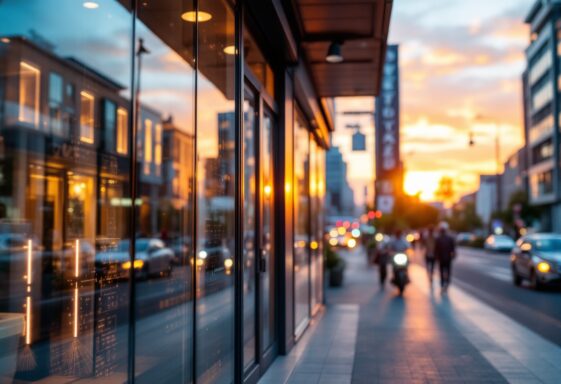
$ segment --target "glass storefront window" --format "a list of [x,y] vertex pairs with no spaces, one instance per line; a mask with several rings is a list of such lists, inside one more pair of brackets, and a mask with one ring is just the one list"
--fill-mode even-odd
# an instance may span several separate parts
[[298,108],[295,115],[294,136],[294,192],[293,196],[294,202],[294,254],[295,324],[295,332],[298,336],[303,330],[307,324],[310,314],[310,271],[309,267],[310,261],[309,245],[310,241],[310,224],[309,220],[310,208],[309,188],[310,184],[309,167],[310,139],[305,119]]
[[199,17],[206,16],[198,24],[198,39],[197,106],[197,192],[196,287],[197,296],[196,315],[197,382],[230,383],[233,377],[234,363],[233,347],[234,329],[234,300],[233,269],[235,253],[235,164],[236,134],[234,93],[235,89],[235,56],[225,53],[225,48],[235,45],[235,17],[229,1],[221,0],[203,0],[198,3]]
[[116,147],[116,151],[120,154],[127,155],[128,149],[128,113],[126,109],[120,106],[117,111],[117,128]]
[[[3,363],[9,360],[9,370],[0,372],[0,382],[77,382],[101,380],[108,383],[126,382],[129,353],[129,274],[125,267],[130,260],[120,245],[130,241],[130,158],[118,155],[100,143],[109,136],[114,142],[114,132],[105,132],[104,102],[130,110],[132,56],[132,15],[125,1],[103,0],[97,9],[86,9],[79,0],[5,1],[0,2],[0,111],[0,140],[3,144],[0,159],[3,182],[0,188],[0,326],[0,347]],[[108,129],[115,124],[110,115]]]
[[251,33],[244,29],[244,49],[245,61],[251,72],[262,85],[269,95],[274,96],[275,94],[275,86],[274,73],[270,65],[264,56],[261,50],[257,44]]
[[[194,183],[195,85],[193,24],[181,21],[181,9],[194,5],[192,1],[173,0],[168,2],[156,1],[137,2],[136,76],[135,89],[139,107],[134,118],[138,120],[137,143],[137,216],[135,244],[135,263],[140,264],[136,273],[135,383],[188,383],[193,381],[193,302],[195,294],[193,287],[194,229]],[[126,119],[130,117],[125,109],[117,111],[116,152],[127,154],[128,142],[119,138],[127,136]]]
[[113,101],[106,100],[103,105],[103,122],[104,140],[104,144],[105,150],[110,152],[114,152],[115,148],[116,121],[116,105]]
[[324,226],[323,217],[324,180],[325,178],[324,167],[325,159],[324,155],[325,151],[317,144],[311,135],[310,162],[310,173],[311,225],[311,240],[310,244],[311,260],[311,302],[312,314],[316,313],[323,300],[323,230]]
[[90,93],[86,91],[80,91],[80,140],[86,143],[94,143],[94,107],[95,97]]
[[54,134],[61,135],[63,127],[62,120],[63,91],[63,82],[62,78],[59,74],[55,73],[49,73],[49,121],[50,131]]
[[244,368],[248,367],[255,361],[256,355],[256,270],[256,219],[258,211],[256,207],[257,153],[257,139],[256,98],[253,90],[246,87],[244,98],[244,145],[243,149],[244,189],[244,248],[244,273],[243,284],[244,326],[243,330],[244,340]]
[[39,68],[25,61],[20,61],[19,66],[19,121],[31,124],[35,127],[38,127],[39,121],[39,102],[41,79],[40,81],[41,72]]
[[[153,383],[166,382],[232,383],[234,376],[234,260],[243,258],[244,325],[244,365],[265,364],[273,354],[277,335],[276,278],[275,229],[274,167],[277,130],[274,72],[249,34],[246,43],[247,81],[255,87],[244,104],[243,151],[238,152],[236,111],[235,33],[237,29],[232,0],[174,0],[158,1],[98,0],[92,3],[70,0],[1,0],[0,9],[0,169],[0,328],[8,319],[10,333],[0,332],[1,358],[10,360],[11,371],[0,373],[0,382],[55,382]],[[310,317],[310,209],[319,209],[310,198],[310,139],[304,119],[299,118],[295,132],[294,178],[286,183],[295,200],[295,234],[296,316],[300,330]],[[236,254],[236,203],[243,204],[243,254]],[[238,153],[243,155],[244,171],[236,169]],[[237,192],[243,193],[243,202],[236,201]]]

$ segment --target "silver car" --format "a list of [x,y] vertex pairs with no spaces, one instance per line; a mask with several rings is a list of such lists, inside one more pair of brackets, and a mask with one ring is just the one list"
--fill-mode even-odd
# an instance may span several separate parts
[[513,283],[518,286],[522,283],[524,279],[530,281],[532,287],[538,290],[542,288],[544,285],[561,284],[561,235],[553,234],[532,234],[519,239],[512,251],[511,258],[511,266],[513,279]]

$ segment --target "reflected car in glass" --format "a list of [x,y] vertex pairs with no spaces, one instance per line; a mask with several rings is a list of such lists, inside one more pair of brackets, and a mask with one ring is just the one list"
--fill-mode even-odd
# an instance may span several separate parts
[[506,235],[491,235],[485,240],[484,247],[487,250],[497,252],[509,252],[515,247],[515,243],[513,239]]
[[96,270],[99,275],[109,278],[125,279],[129,277],[129,271],[132,266],[136,271],[136,276],[141,279],[145,279],[152,276],[170,276],[172,272],[172,267],[175,255],[173,251],[165,246],[164,242],[159,239],[149,238],[140,238],[135,241],[136,258],[131,264],[129,248],[130,247],[129,240],[121,240],[114,249],[105,252],[101,252],[96,255]]
[[204,268],[205,271],[219,272],[223,270],[227,273],[232,269],[233,262],[230,251],[226,246],[208,243],[206,246],[197,253],[197,267]]
[[511,266],[513,282],[516,286],[520,286],[524,280],[528,280],[533,288],[538,290],[542,288],[546,285],[561,285],[561,235],[553,234],[533,234],[520,238],[512,251],[511,260]]

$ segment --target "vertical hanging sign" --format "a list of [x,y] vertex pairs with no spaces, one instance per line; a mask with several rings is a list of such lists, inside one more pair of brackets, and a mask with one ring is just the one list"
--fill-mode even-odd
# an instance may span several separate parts
[[399,135],[399,77],[398,54],[398,45],[388,45],[386,53],[386,59],[384,64],[380,95],[376,99],[375,123],[376,149],[376,205],[383,209],[387,214],[393,210],[393,204],[396,195],[402,191],[402,184]]

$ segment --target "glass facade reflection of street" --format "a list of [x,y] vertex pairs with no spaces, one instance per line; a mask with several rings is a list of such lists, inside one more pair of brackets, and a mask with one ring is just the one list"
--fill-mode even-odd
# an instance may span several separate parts
[[[280,350],[279,325],[279,263],[285,255],[277,251],[277,206],[282,202],[275,179],[280,176],[277,139],[283,129],[294,130],[281,125],[280,90],[270,51],[263,51],[263,41],[238,23],[243,19],[233,0],[175,0],[134,2],[127,0],[74,1],[68,0],[4,0],[0,2],[0,244],[0,347],[8,362],[0,367],[0,382],[167,382],[232,383],[235,374],[236,294],[243,296],[242,327],[244,375],[266,370]],[[297,246],[298,321],[309,320],[322,295],[306,287],[322,287],[319,238],[309,231],[310,214],[318,218],[311,230],[316,232],[322,216],[314,187],[323,176],[320,165],[323,142],[310,133],[309,116],[303,115],[296,131],[298,136],[296,194],[298,223]],[[235,285],[237,258],[241,258],[243,286]],[[239,69],[236,43],[247,48]],[[244,101],[236,86],[245,82],[247,89]],[[314,181],[309,177],[310,156],[314,156]],[[236,120],[243,105],[244,124]],[[236,211],[243,213],[241,231]],[[292,157],[293,147],[286,147],[286,156]],[[244,30],[240,39],[236,39],[236,30]]]

